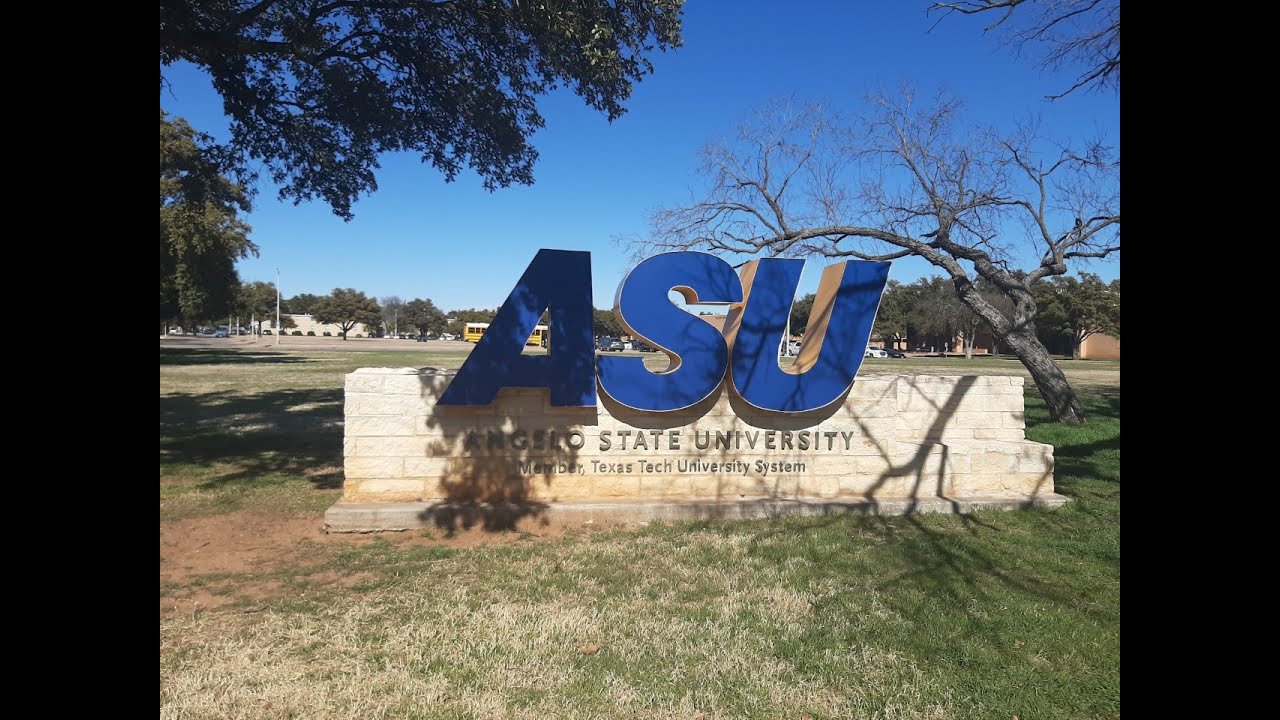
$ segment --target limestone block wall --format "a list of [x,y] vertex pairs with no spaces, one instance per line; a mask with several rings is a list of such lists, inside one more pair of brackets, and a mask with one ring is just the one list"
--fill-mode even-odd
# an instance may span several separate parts
[[783,415],[755,409],[724,389],[699,405],[676,413],[643,413],[621,406],[602,395],[596,408],[552,408],[545,390],[505,388],[490,407],[459,407],[435,405],[453,374],[402,368],[364,368],[345,376],[344,502],[357,503],[450,500],[554,502],[593,499],[664,499],[1007,497],[1034,498],[1054,491],[1052,446],[1026,441],[1022,377],[861,375],[844,401],[816,413]]

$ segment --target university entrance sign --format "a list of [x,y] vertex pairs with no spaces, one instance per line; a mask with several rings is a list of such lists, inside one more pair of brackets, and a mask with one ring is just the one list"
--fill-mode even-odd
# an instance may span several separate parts
[[[330,530],[400,529],[490,514],[560,512],[584,520],[611,514],[632,517],[728,516],[843,510],[891,512],[1060,504],[1066,500],[1053,492],[1052,447],[1025,440],[1022,377],[858,375],[888,271],[888,263],[847,262],[825,267],[799,356],[783,369],[778,357],[804,261],[774,258],[753,261],[737,272],[719,257],[693,252],[658,254],[632,268],[618,289],[614,310],[627,332],[668,354],[670,365],[664,371],[649,371],[640,356],[596,356],[593,340],[590,254],[542,249],[535,256],[458,372],[370,367],[347,375],[345,388],[344,495],[325,517]],[[690,303],[727,305],[723,332],[669,300],[673,290]],[[524,354],[525,343],[545,310],[549,315],[549,353]],[[506,521],[482,518],[489,527]]]

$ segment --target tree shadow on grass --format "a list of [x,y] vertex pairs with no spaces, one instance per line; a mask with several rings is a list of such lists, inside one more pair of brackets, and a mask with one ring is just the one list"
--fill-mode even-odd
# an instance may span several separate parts
[[1097,393],[1081,396],[1089,421],[1082,427],[1071,427],[1055,423],[1050,419],[1044,403],[1034,391],[1027,396],[1027,434],[1029,439],[1054,445],[1055,451],[1055,480],[1070,495],[1077,479],[1089,478],[1119,486],[1120,418],[1120,394],[1118,389],[1108,389]]
[[[1006,593],[1021,594],[1089,612],[1111,613],[1114,609],[1081,601],[1081,591],[1045,546],[1077,546],[1076,551],[1090,553],[1087,528],[1094,524],[1100,536],[1118,521],[1118,492],[1107,500],[1117,504],[1114,510],[1096,503],[1075,503],[1065,511],[1031,510],[1008,516],[997,516],[979,532],[955,533],[942,522],[914,517],[898,519],[866,518],[859,525],[886,538],[893,535],[895,548],[906,565],[914,567],[881,584],[886,589],[905,587],[959,603],[980,599],[995,599]],[[1075,482],[1063,483],[1066,477],[1081,482],[1081,489],[1096,495],[1091,487],[1119,487],[1120,392],[1116,389],[1082,397],[1090,422],[1082,427],[1065,426],[1032,417],[1045,408],[1038,394],[1027,399],[1029,439],[1051,442],[1055,447],[1055,478],[1058,492],[1075,487]]]
[[239,350],[161,348],[159,361],[161,366],[211,365],[304,363],[313,361],[308,358],[279,352]]
[[267,474],[286,474],[304,477],[317,488],[330,489],[342,487],[342,389],[283,390],[251,394],[212,393],[163,395],[160,399],[160,469],[163,476],[169,471],[188,471],[180,466],[194,466],[217,474],[202,485],[212,487],[248,482]]
[[[839,515],[778,521],[756,536],[751,546],[754,556],[784,565],[802,548],[818,575],[844,588],[816,604],[814,612],[849,612],[863,603],[858,596],[874,590],[883,604],[906,618],[919,611],[922,603],[941,608],[952,618],[984,618],[982,614],[1014,597],[1028,598],[1068,615],[1076,613],[1118,623],[1119,539],[1119,389],[1084,396],[1091,423],[1078,428],[1030,418],[1045,411],[1038,394],[1027,400],[1029,438],[1055,444],[1055,491],[1077,494],[1078,501],[1059,510],[1025,509],[1010,513],[957,514],[951,518],[944,516],[885,517],[873,515]],[[876,559],[868,566],[867,553]]]

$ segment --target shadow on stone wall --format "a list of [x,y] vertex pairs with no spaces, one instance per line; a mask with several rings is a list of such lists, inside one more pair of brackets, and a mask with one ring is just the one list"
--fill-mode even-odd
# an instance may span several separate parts
[[[562,499],[556,493],[558,476],[579,463],[582,446],[592,439],[583,433],[578,444],[565,431],[573,426],[598,427],[600,419],[596,408],[549,408],[547,390],[508,388],[490,406],[439,406],[426,422],[441,438],[427,450],[428,462],[438,462],[442,499],[430,501],[421,519],[447,532],[478,527],[490,531],[505,531],[530,518],[542,518],[552,503]],[[846,496],[825,498],[822,512],[876,514],[882,500],[907,501],[909,515],[919,500],[949,500],[955,513],[963,513],[960,502],[948,496],[951,450],[942,433],[978,380],[976,376],[955,377],[942,400],[925,393],[911,376],[896,376],[898,381],[887,383],[884,393],[897,393],[899,397],[879,399],[896,404],[903,393],[928,401],[934,416],[929,426],[918,431],[914,451],[905,454],[894,430],[872,427],[869,420],[844,411],[848,394],[820,410],[794,414],[768,412],[749,406],[723,383],[712,395],[691,408],[673,414],[638,411],[621,405],[600,391],[599,402],[617,421],[641,430],[665,430],[689,426],[713,411],[728,391],[728,404],[742,424],[762,430],[804,430],[840,415],[841,422],[857,425],[862,439],[872,440],[881,468],[857,501]],[[708,518],[743,512],[737,505],[755,503],[766,509],[814,499],[797,497],[795,480],[758,477],[750,493],[717,478],[713,497],[702,494],[688,502],[703,505],[697,514]],[[426,369],[418,375],[423,398],[433,405],[452,378],[451,372]],[[724,463],[742,457],[743,449],[696,450],[690,443],[682,456]],[[1032,505],[1039,494],[1052,492],[1052,470],[1044,472],[1025,505]],[[851,460],[850,475],[859,472]]]
[[[491,406],[435,406],[434,413],[427,418],[427,427],[443,437],[428,448],[428,455],[448,465],[438,486],[445,498],[429,501],[429,507],[421,513],[421,519],[449,533],[478,527],[493,532],[510,531],[526,519],[542,519],[550,504],[558,499],[554,492],[555,477],[577,465],[582,444],[574,445],[577,437],[585,444],[586,434],[571,435],[563,431],[573,426],[589,427],[598,425],[597,407],[550,407],[547,390],[507,388],[500,391]],[[454,376],[453,370],[419,373],[423,398],[434,405]],[[466,457],[468,461],[455,463],[453,459]],[[594,367],[577,370],[594,373]]]
[[[897,382],[889,385],[886,392],[899,393],[901,384],[906,384],[906,392],[928,402],[934,416],[930,426],[921,431],[919,441],[907,441],[917,448],[905,458],[892,450],[898,442],[895,432],[879,437],[864,419],[853,416],[862,437],[873,440],[876,454],[885,467],[857,501],[843,501],[839,497],[823,502],[823,512],[877,515],[886,486],[895,482],[905,489],[905,496],[896,491],[886,496],[896,503],[907,500],[906,514],[914,514],[920,501],[940,499],[950,501],[953,513],[964,514],[961,503],[949,494],[947,474],[952,462],[950,447],[942,435],[965,397],[969,395],[981,376],[959,376],[943,401],[930,398],[919,387],[914,376],[896,375]],[[836,401],[818,410],[801,413],[781,413],[762,410],[745,402],[726,382],[710,397],[693,408],[695,419],[682,414],[678,417],[636,411],[621,405],[602,393],[601,404],[618,420],[641,429],[666,429],[686,426],[710,413],[725,392],[734,414],[744,425],[765,430],[795,430],[811,429],[839,414],[844,408],[852,386]],[[728,513],[742,513],[741,508],[722,505],[726,501],[756,503],[763,509],[778,508],[776,515],[782,515],[787,502],[813,502],[813,497],[800,498],[764,478],[758,478],[752,495],[739,494],[737,487],[721,481],[698,515],[709,518],[724,517]],[[1021,505],[1030,508],[1039,496],[1053,492],[1053,473],[1049,470],[1040,474],[1034,490]],[[717,462],[728,462],[741,454],[740,450],[723,449],[698,452],[695,457]],[[896,408],[897,398],[891,398]]]

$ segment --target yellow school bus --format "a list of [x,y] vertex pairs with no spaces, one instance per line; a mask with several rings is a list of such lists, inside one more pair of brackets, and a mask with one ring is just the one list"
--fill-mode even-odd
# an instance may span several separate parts
[[[466,323],[463,339],[468,342],[477,343],[489,326],[489,323]],[[527,346],[541,347],[545,340],[549,339],[549,328],[545,325],[537,325],[526,343]]]
[[549,330],[548,326],[542,325],[537,325],[534,330],[533,333],[527,341],[525,346],[533,346],[538,347],[545,346],[549,346]]

